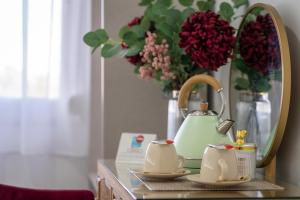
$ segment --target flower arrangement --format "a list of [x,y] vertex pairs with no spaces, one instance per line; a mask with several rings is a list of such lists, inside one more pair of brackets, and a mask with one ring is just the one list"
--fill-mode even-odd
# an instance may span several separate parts
[[173,90],[179,90],[185,81],[193,75],[218,70],[218,68],[226,64],[232,56],[232,52],[235,42],[235,30],[229,23],[236,18],[234,11],[242,6],[248,6],[248,0],[234,0],[230,3],[222,1],[219,5],[218,12],[215,12],[216,8],[215,0],[178,0],[182,9],[177,9],[172,0],[141,0],[139,5],[145,7],[144,15],[133,19],[126,25],[119,30],[119,42],[110,38],[104,29],[100,29],[88,33],[83,37],[86,44],[92,47],[94,52],[97,48],[101,48],[101,57],[108,58],[114,56],[119,56],[125,58],[135,66],[135,71],[139,78],[146,80],[154,80],[160,84],[164,92],[170,92]]
[[227,21],[219,19],[219,15],[211,11],[205,12],[197,12],[193,14],[186,20],[182,26],[182,29],[180,33],[180,41],[179,46],[184,49],[186,53],[192,60],[192,64],[196,65],[201,68],[212,70],[216,71],[220,66],[224,65],[228,62],[228,58],[232,55],[232,50],[234,46],[235,42],[234,29]]
[[262,14],[261,11],[256,11],[256,13],[250,15],[243,26],[238,39],[236,53],[236,58],[234,58],[232,62],[235,67],[242,73],[242,76],[246,74],[246,77],[240,77],[236,79],[235,88],[239,90],[248,90],[254,92],[266,92],[270,90],[271,86],[270,81],[280,79],[281,75],[281,71],[280,67],[281,63],[280,49],[279,42],[275,26],[271,17],[269,14]]

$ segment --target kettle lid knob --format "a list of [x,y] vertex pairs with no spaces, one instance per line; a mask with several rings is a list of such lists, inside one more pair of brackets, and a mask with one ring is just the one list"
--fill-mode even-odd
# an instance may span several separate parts
[[208,110],[208,103],[206,102],[201,102],[200,105],[200,110],[203,112],[207,112]]

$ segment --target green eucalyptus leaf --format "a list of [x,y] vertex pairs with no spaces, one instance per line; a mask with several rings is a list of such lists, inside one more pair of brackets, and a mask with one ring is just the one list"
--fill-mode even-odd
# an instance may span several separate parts
[[234,10],[230,4],[226,2],[222,2],[224,3],[221,3],[219,13],[222,18],[230,22],[232,17],[234,14]]
[[247,24],[250,22],[255,20],[256,19],[256,15],[252,14],[254,13],[249,13],[246,17],[244,23],[242,24],[242,28]]
[[244,90],[244,89],[239,87],[238,85],[234,85],[234,88],[237,90]]
[[141,28],[143,28],[144,31],[148,31],[150,27],[151,23],[151,22],[148,16],[144,16],[142,19],[140,24]]
[[157,4],[152,4],[154,5],[150,5],[149,8],[148,6],[144,13],[144,17],[146,17],[151,21],[155,21],[160,14],[160,13],[165,12],[163,11],[167,9]]
[[264,9],[265,8],[256,7],[258,8],[254,8],[251,12],[251,14],[252,14],[256,16],[260,15],[261,13]]
[[184,65],[188,65],[186,66],[191,68],[194,66],[190,65],[191,61],[189,56],[185,55],[182,55],[181,58],[183,66]]
[[249,88],[250,84],[248,79],[240,77],[241,78],[236,78],[235,82],[235,86],[236,86],[240,89],[248,90],[247,89]]
[[157,0],[156,5],[157,5],[161,6],[165,8],[169,8],[172,4],[172,0]]
[[[181,18],[181,12],[179,10],[173,9],[169,9],[166,13],[166,18],[165,22],[171,26],[175,28],[181,27],[180,26],[182,23],[183,22]],[[179,33],[179,30],[178,31]]]
[[193,4],[194,0],[179,0],[179,2],[181,5],[186,7],[194,5]]
[[95,31],[96,34],[98,38],[100,43],[102,44],[106,42],[109,38],[107,32],[103,29],[99,29]]
[[116,45],[110,44],[105,44],[102,49],[101,52],[101,56],[105,58],[108,58],[118,54],[121,49],[121,45],[119,44],[114,44]]
[[189,7],[185,9],[184,9],[181,14],[182,21],[186,20],[186,18],[187,18],[195,12],[195,10],[193,8]]
[[137,5],[142,6],[147,6],[151,4],[154,0],[141,0],[141,2]]
[[145,43],[144,41],[140,41],[138,42],[134,45],[129,48],[126,54],[126,56],[132,56],[136,55],[142,51],[144,47]]
[[126,55],[127,56],[133,56],[138,54],[141,50],[142,49],[135,47],[137,46],[132,46],[134,47],[130,47],[127,52]]
[[160,17],[165,16],[167,11],[168,11],[168,7],[164,6],[160,5],[162,4],[157,3],[153,5],[151,9],[152,15],[151,21],[152,19],[152,21],[156,21],[161,20],[158,18],[162,18]]
[[130,31],[130,26],[129,28],[126,24],[126,26],[124,26],[120,29],[119,34],[119,36],[122,40],[125,34],[126,33]]
[[215,3],[215,1],[213,0],[208,0],[206,1],[202,0],[197,2],[197,6],[200,11],[204,11],[213,10]]
[[200,11],[205,11],[209,10],[209,6],[207,2],[205,1],[199,1],[195,4],[197,4],[197,6]]
[[86,44],[92,47],[98,48],[96,47],[98,47],[102,44],[106,42],[109,38],[105,30],[103,29],[99,29],[94,32],[89,32],[85,34],[83,39]]
[[162,72],[163,71],[155,71],[153,75],[153,76],[155,80],[160,81],[161,80]]
[[131,27],[130,26],[130,31],[131,31],[136,34],[137,37],[140,38],[144,38],[145,34],[145,30],[139,25],[135,25]]
[[88,45],[92,47],[97,47],[101,44],[100,43],[95,33],[96,32],[89,32],[85,34],[83,38],[84,42]]
[[174,32],[172,39],[172,41],[174,42],[170,43],[170,48],[169,52],[172,60],[172,62],[175,66],[179,66],[182,62],[183,49],[179,47],[179,35],[175,33]]
[[206,86],[207,85],[202,83],[198,83],[194,85],[192,91],[202,91],[200,90]]
[[138,40],[138,38],[137,34],[131,31],[130,31],[126,33],[125,33],[123,37],[124,42],[129,46],[131,46],[135,44]]
[[162,42],[163,39],[167,39],[167,37],[165,33],[164,33],[160,30],[156,28],[156,32],[155,32],[157,36],[156,39],[156,40],[158,43]]
[[249,68],[248,67],[243,60],[244,59],[238,58],[234,59],[231,61],[232,66],[237,69],[241,71],[243,73],[247,74],[249,72]]
[[173,44],[169,52],[171,57],[173,61],[173,63],[179,63],[180,61],[181,56],[182,52],[182,50],[177,44]]
[[238,8],[242,6],[249,6],[249,0],[232,0],[233,3],[235,8]]
[[164,22],[161,23],[157,24],[156,25],[156,29],[160,31],[166,35],[167,37],[171,38],[173,36],[173,32],[174,32],[171,26],[168,24]]
[[146,17],[150,20],[151,20],[153,16],[152,9],[153,6],[151,5],[149,6],[145,9],[143,18]]
[[191,74],[194,74],[192,75],[207,73],[208,71],[208,70],[201,68],[200,68],[196,66],[194,66],[192,72],[191,70]]
[[165,80],[160,82],[162,82],[161,86],[162,84],[161,88],[162,86],[162,92],[166,94],[168,94],[172,92],[172,90],[176,89],[174,88],[171,81],[169,80]]
[[197,4],[198,9],[201,11],[213,10],[215,4],[215,0],[205,0],[207,1],[202,0],[200,1],[198,1]]
[[127,49],[121,48],[116,55],[117,56],[121,57],[125,57],[127,54],[129,50]]
[[258,93],[259,92],[266,92],[270,90],[271,88],[271,84],[270,86],[269,82],[267,78],[262,78],[260,79],[256,82],[256,83],[255,87]]
[[215,0],[207,0],[207,1],[209,5],[209,10],[214,10],[215,2]]

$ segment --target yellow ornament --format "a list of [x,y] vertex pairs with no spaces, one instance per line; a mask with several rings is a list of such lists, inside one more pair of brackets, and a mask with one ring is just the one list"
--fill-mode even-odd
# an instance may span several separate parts
[[236,144],[237,146],[241,146],[245,144],[245,138],[247,134],[247,131],[245,130],[237,130],[236,135]]

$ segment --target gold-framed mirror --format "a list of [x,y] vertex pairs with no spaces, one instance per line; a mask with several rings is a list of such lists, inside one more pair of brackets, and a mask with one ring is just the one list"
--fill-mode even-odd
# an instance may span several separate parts
[[288,116],[290,100],[291,84],[291,69],[289,47],[284,25],[280,16],[276,9],[269,5],[258,3],[249,8],[242,21],[237,34],[237,40],[231,65],[230,74],[230,90],[229,94],[230,102],[230,114],[232,119],[236,121],[234,132],[239,129],[246,129],[248,132],[247,143],[255,143],[257,147],[257,167],[263,167],[269,164],[279,148],[284,132]]

